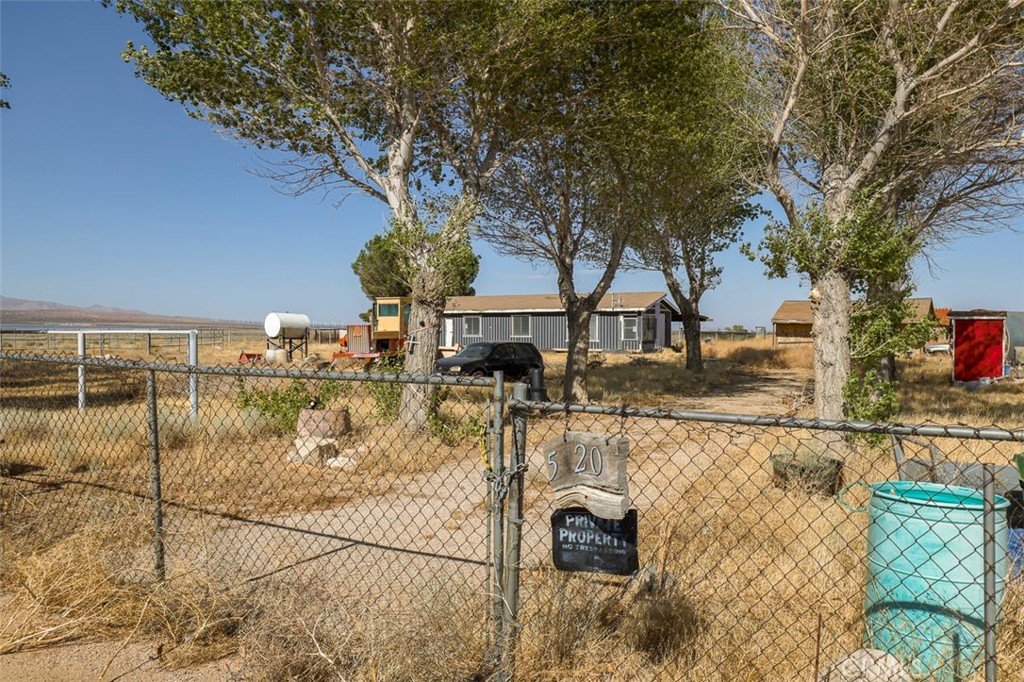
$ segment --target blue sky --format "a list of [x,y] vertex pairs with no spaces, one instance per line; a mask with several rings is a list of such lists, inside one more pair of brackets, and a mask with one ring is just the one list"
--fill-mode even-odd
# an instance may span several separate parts
[[[0,67],[13,84],[3,95],[13,107],[0,113],[0,291],[6,296],[85,306],[98,304],[162,314],[262,321],[269,311],[304,312],[316,323],[348,323],[369,306],[349,266],[364,243],[386,223],[387,208],[375,200],[353,195],[337,207],[334,199],[312,194],[296,198],[278,193],[271,182],[250,173],[260,162],[254,151],[215,132],[208,124],[194,120],[139,79],[120,56],[128,40],[145,41],[135,23],[94,2],[18,2],[0,1]],[[931,296],[937,306],[1024,310],[1024,234],[1004,232],[960,239],[932,254],[934,268],[917,267],[918,295]],[[766,325],[782,299],[806,297],[807,286],[797,279],[767,280],[760,264],[748,261],[735,249],[723,255],[723,284],[705,296],[701,309],[715,320],[707,326]],[[549,270],[494,254],[484,243],[475,244],[483,262],[475,286],[479,294],[556,292],[555,277]],[[612,290],[666,290],[659,274],[620,272]],[[760,225],[751,224],[744,239],[757,242]],[[592,287],[596,275],[584,272],[577,284]],[[1024,216],[1015,223],[1024,230]]]

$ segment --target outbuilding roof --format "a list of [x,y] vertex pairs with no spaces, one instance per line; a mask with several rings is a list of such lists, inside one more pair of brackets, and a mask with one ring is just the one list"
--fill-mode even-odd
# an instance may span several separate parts
[[[813,320],[811,302],[806,300],[785,300],[779,307],[772,319],[772,324],[811,324]],[[913,312],[907,322],[924,320],[936,316],[932,298],[912,298],[907,300]]]
[[975,309],[967,311],[951,311],[948,318],[955,319],[1005,319],[1007,316],[1007,311],[999,311],[983,309]]

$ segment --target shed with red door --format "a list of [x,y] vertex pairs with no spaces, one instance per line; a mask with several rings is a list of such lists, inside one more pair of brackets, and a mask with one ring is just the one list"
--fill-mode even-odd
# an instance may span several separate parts
[[1008,375],[1010,360],[1009,351],[1010,341],[1006,323],[1007,315],[1006,311],[973,310],[969,311],[950,311],[949,316],[952,327],[953,355],[953,383],[964,383],[995,380]]

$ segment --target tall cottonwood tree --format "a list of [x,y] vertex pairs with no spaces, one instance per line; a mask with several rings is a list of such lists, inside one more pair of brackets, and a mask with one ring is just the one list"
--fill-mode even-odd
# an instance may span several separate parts
[[[116,0],[117,10],[135,16],[151,39],[151,46],[128,45],[125,55],[142,78],[194,116],[259,149],[275,151],[287,159],[271,166],[268,173],[285,188],[294,192],[362,193],[388,204],[395,220],[420,237],[409,254],[417,273],[413,280],[411,327],[437,330],[444,306],[443,278],[431,270],[439,259],[435,249],[463,241],[470,214],[505,152],[515,148],[524,133],[521,111],[531,111],[529,96],[544,89],[548,61],[563,33],[570,34],[573,26],[557,23],[545,2],[420,2],[399,0],[311,2],[272,0],[229,2],[206,0]],[[461,196],[458,218],[440,223],[441,237],[429,238],[420,218],[417,197],[423,188],[444,188]],[[408,372],[429,373],[435,369],[438,334],[425,334],[405,361]],[[426,424],[427,387],[408,386],[402,398],[402,421],[416,427]]]
[[[734,174],[715,183],[715,177],[693,178],[676,186],[677,193],[666,198],[637,246],[639,267],[659,270],[664,276],[668,290],[681,314],[686,356],[686,369],[696,372],[703,372],[701,345],[701,321],[700,302],[704,295],[720,283],[723,269],[716,261],[717,255],[738,241],[743,223],[757,215],[757,210],[749,201],[750,189]],[[713,174],[714,161],[710,159],[707,168],[709,174]]]
[[914,239],[948,238],[954,229],[980,229],[986,220],[1003,216],[1024,162],[1024,65],[1024,0],[969,2],[943,0],[870,2],[846,0],[788,1],[723,0],[723,6],[748,30],[762,103],[750,113],[751,127],[763,136],[763,183],[781,205],[786,218],[774,226],[765,245],[772,272],[797,271],[808,278],[812,286],[816,416],[841,420],[845,415],[843,396],[850,374],[850,290],[863,275],[859,266],[872,256],[871,230],[859,212],[864,205],[876,203],[900,218],[888,224],[913,226]]
[[739,239],[743,223],[759,214],[750,199],[754,191],[745,180],[755,166],[757,154],[733,112],[746,104],[746,74],[740,64],[739,46],[729,34],[721,31],[720,16],[710,12],[702,18],[702,35],[693,39],[700,49],[700,58],[692,61],[690,84],[685,97],[667,100],[659,118],[663,129],[656,135],[662,145],[650,182],[648,222],[632,236],[630,265],[662,272],[671,295],[681,313],[688,371],[703,371],[700,337],[701,321],[700,304],[704,294],[719,284],[723,270],[715,257]]
[[[634,231],[646,221],[656,159],[665,152],[662,132],[666,106],[686,102],[686,93],[699,71],[690,68],[699,52],[698,29],[699,3],[636,2],[632,3],[567,3],[578,31],[574,40],[562,43],[554,71],[562,80],[563,87],[549,98],[543,133],[509,158],[495,176],[479,231],[499,252],[551,267],[556,275],[559,298],[567,314],[568,352],[562,399],[585,402],[588,398],[586,377],[590,320],[601,299],[609,290]],[[579,266],[595,266],[597,282],[588,290],[579,290]]]

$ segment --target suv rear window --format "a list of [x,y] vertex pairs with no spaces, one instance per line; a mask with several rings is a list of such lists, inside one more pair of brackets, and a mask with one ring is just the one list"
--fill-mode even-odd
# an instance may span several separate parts
[[515,343],[514,345],[517,357],[531,361],[536,361],[540,359],[539,351],[532,345],[527,343]]

